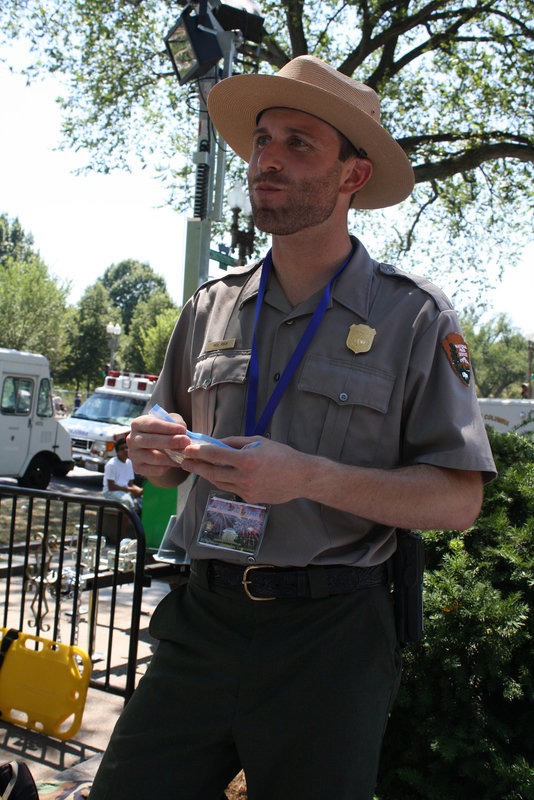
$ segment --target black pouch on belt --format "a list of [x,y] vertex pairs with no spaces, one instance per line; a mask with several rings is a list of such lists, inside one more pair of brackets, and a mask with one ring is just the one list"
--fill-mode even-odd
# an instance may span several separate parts
[[393,557],[393,573],[394,601],[397,637],[400,644],[420,641],[423,635],[423,587],[424,561],[424,547],[421,535],[410,531],[399,529],[397,533],[397,549]]

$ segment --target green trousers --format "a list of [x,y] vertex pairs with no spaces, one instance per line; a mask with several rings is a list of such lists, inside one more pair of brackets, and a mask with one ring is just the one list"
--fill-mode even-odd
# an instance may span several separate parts
[[245,770],[249,800],[370,800],[373,796],[381,742],[400,676],[400,660],[394,629],[392,599],[386,588],[378,587],[329,598],[256,602],[229,590],[211,591],[192,580],[166,596],[153,614],[150,631],[160,642],[146,673],[116,725],[93,786],[89,800],[152,800],[158,798],[182,800],[219,800],[225,788],[241,768]]

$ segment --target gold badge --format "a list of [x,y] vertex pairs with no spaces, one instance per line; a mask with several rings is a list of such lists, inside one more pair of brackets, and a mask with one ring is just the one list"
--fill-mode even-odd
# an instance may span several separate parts
[[231,339],[221,340],[209,342],[206,344],[204,352],[210,352],[231,349],[235,348],[236,340],[237,339],[233,338]]
[[371,347],[377,330],[366,325],[360,324],[356,325],[352,324],[350,327],[348,336],[346,342],[348,348],[356,354],[361,353],[368,352]]

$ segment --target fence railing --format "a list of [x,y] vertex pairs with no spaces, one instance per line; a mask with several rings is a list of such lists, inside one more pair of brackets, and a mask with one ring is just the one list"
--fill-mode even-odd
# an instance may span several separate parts
[[143,585],[150,585],[150,577],[145,574],[145,535],[138,516],[120,504],[95,495],[79,495],[34,490],[0,483],[0,603],[0,625],[80,647],[88,652],[93,662],[92,687],[129,699],[135,686]]

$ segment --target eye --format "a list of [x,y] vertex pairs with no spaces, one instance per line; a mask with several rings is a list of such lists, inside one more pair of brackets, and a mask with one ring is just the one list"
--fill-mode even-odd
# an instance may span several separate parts
[[291,136],[290,143],[291,146],[297,149],[306,149],[310,147],[310,143],[306,141],[298,136]]
[[266,146],[269,142],[270,140],[268,135],[266,134],[257,134],[254,138],[254,145],[257,147],[261,147]]

